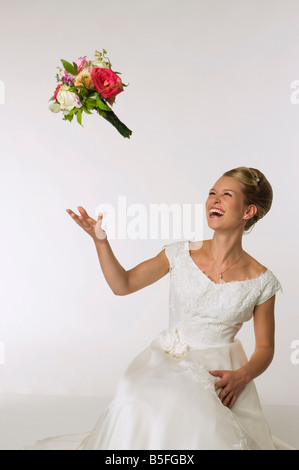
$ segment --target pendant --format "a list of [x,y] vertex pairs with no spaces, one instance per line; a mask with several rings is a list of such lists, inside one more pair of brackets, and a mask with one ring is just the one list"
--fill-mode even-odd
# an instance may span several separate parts
[[223,277],[223,274],[221,272],[220,274],[220,279],[224,278]]

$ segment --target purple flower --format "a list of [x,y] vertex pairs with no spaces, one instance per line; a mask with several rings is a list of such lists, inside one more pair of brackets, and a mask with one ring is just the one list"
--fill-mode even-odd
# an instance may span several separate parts
[[66,84],[68,85],[72,85],[74,82],[74,76],[68,72],[66,71],[65,70],[65,74],[62,78],[62,81]]
[[74,97],[73,97],[75,102],[75,106],[78,108],[81,108],[82,106],[82,104],[79,99],[77,95],[75,94],[74,93]]

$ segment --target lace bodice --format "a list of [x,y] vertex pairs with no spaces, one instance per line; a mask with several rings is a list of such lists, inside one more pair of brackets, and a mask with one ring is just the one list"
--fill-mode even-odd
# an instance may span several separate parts
[[204,272],[200,270],[191,257],[189,251],[189,241],[177,241],[163,246],[170,264],[169,328],[175,328],[179,331],[181,339],[185,339],[186,343],[191,347],[202,348],[213,345],[220,345],[233,342],[235,336],[241,327],[243,323],[251,319],[255,306],[264,302],[274,295],[278,290],[282,290],[281,284],[272,272],[268,269],[258,277],[241,281],[223,282],[217,283],[208,278]]

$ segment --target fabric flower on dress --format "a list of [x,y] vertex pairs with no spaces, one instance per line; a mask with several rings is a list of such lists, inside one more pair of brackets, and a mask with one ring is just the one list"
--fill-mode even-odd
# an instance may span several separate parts
[[173,357],[178,359],[184,357],[188,350],[188,345],[180,340],[179,334],[176,328],[172,328],[164,331],[159,335],[160,344],[165,353]]

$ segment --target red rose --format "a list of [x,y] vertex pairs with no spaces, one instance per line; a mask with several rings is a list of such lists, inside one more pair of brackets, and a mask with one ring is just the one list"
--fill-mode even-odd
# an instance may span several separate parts
[[116,95],[123,91],[123,86],[121,80],[118,75],[114,73],[111,69],[101,68],[95,67],[92,71],[92,78],[95,87],[99,92],[104,99],[106,99],[112,105],[114,101]]
[[54,100],[57,100],[57,95],[61,86],[62,86],[62,84],[58,84],[55,90],[53,97]]

